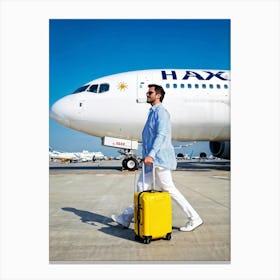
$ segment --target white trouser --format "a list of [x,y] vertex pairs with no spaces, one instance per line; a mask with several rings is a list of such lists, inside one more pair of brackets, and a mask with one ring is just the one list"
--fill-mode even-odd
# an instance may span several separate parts
[[[186,214],[187,218],[196,218],[200,216],[198,214],[175,186],[172,179],[171,172],[169,169],[155,168],[155,190],[161,190],[169,192],[172,198],[178,204],[185,214]],[[143,187],[143,177],[142,173],[140,174],[137,185],[137,191],[140,192],[151,188],[152,180],[152,172],[150,172],[145,174],[145,183]],[[131,221],[134,215],[134,205],[127,207],[122,214],[123,218],[128,222],[132,222]]]

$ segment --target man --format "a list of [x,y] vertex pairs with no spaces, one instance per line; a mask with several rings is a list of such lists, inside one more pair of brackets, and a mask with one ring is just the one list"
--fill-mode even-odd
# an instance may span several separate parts
[[[170,116],[167,110],[163,107],[162,103],[165,93],[162,87],[155,84],[151,84],[147,93],[147,103],[151,104],[150,112],[142,133],[142,154],[145,167],[145,185],[143,186],[142,172],[139,177],[137,185],[137,191],[141,191],[146,190],[152,181],[152,167],[153,163],[155,167],[155,180],[156,188],[158,187],[162,190],[169,192],[172,198],[181,208],[186,215],[187,219],[187,224],[179,229],[182,231],[191,231],[203,223],[201,218],[175,186],[172,179],[171,170],[175,170],[177,164],[174,149],[171,142],[171,127]],[[112,215],[112,219],[119,224],[127,228],[128,228],[134,215],[134,206],[128,206],[121,215]]]

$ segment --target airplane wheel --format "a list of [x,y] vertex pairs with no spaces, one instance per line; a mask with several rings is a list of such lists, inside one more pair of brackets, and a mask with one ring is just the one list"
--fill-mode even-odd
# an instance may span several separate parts
[[125,169],[127,169],[127,160],[129,159],[124,159],[122,162],[122,167]]
[[130,158],[123,160],[123,167],[128,170],[133,171],[138,169],[138,162],[135,158],[131,157]]

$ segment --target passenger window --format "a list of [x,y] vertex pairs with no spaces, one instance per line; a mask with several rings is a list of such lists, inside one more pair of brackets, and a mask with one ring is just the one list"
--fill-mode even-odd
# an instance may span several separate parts
[[197,84],[195,84],[195,88],[198,89],[199,87],[199,85]]
[[185,86],[186,85],[182,84],[179,86],[183,89]]
[[100,86],[99,93],[103,93],[104,92],[109,91],[109,84],[101,84]]
[[228,85],[226,83],[224,86],[225,89],[228,89]]
[[217,89],[220,89],[221,88],[220,84],[217,84]]
[[177,84],[173,84],[173,88],[177,88]]
[[90,86],[89,91],[95,93],[97,93],[98,87],[98,85],[96,84],[94,84]]
[[213,84],[211,84],[209,85],[210,89],[213,89]]
[[205,89],[206,89],[206,84],[202,84],[202,88]]
[[170,84],[168,84],[170,83],[166,84],[166,88],[170,88]]
[[188,84],[188,88],[191,89],[192,87],[192,85],[190,84]]

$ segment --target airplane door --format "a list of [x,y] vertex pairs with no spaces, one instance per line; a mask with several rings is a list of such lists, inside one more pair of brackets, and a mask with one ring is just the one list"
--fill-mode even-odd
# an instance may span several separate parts
[[148,90],[148,85],[152,83],[152,74],[142,74],[138,75],[137,90],[137,100],[136,98],[137,103],[146,103],[147,99],[146,94]]

